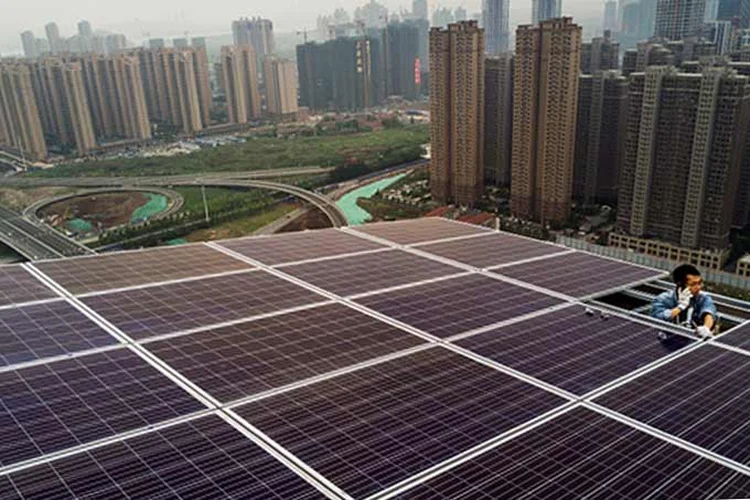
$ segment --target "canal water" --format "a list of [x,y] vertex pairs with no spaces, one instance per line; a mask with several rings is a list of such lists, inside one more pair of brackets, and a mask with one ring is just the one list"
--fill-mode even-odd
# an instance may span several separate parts
[[336,204],[344,213],[348,221],[349,225],[361,225],[371,219],[371,214],[357,205],[357,199],[362,198],[369,199],[377,193],[387,188],[408,174],[404,173],[369,184],[345,194]]

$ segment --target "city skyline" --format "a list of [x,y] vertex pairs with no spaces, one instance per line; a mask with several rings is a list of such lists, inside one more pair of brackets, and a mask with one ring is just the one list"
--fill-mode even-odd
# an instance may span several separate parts
[[[200,5],[188,10],[184,2],[161,2],[155,6],[142,0],[135,0],[126,4],[108,6],[104,9],[90,8],[90,4],[79,0],[57,6],[47,0],[31,0],[19,8],[15,8],[0,20],[0,55],[22,54],[20,34],[28,29],[37,37],[45,37],[44,26],[53,21],[59,26],[61,36],[66,37],[78,34],[78,23],[85,20],[93,26],[94,32],[103,31],[114,33],[123,33],[136,44],[153,37],[182,38],[187,31],[191,36],[208,36],[231,35],[231,22],[241,17],[260,16],[274,21],[276,32],[292,35],[298,30],[314,30],[319,14],[330,14],[338,8],[344,8],[350,14],[366,1],[352,3],[335,0],[312,0],[296,2],[293,9],[289,9],[287,3],[279,4],[225,0],[213,2],[210,10],[202,9]],[[604,12],[604,4],[598,0],[568,0],[562,4],[562,15],[573,17],[581,24],[601,23]],[[513,0],[509,6],[511,32],[516,25],[531,23],[532,4],[530,0]],[[439,2],[440,7],[454,8],[463,6],[471,18],[482,11],[483,0],[448,0]],[[401,10],[411,11],[413,3],[409,0],[379,0],[392,13],[400,14]],[[430,14],[438,5],[438,1],[427,1]]]

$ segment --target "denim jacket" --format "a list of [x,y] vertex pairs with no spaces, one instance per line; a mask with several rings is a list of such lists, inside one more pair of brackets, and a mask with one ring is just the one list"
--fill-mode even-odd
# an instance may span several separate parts
[[[655,318],[667,321],[671,320],[672,311],[677,308],[679,303],[678,294],[676,290],[664,292],[655,298],[652,303],[651,310],[651,316]],[[709,314],[716,320],[718,320],[717,310],[711,298],[708,294],[701,292],[698,296],[694,296],[691,300],[690,306],[693,312],[690,319],[693,324],[697,326],[702,325],[705,315]]]

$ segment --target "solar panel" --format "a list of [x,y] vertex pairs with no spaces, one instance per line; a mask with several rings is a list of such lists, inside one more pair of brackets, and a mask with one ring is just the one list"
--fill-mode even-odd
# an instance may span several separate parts
[[733,329],[729,332],[718,339],[721,343],[736,347],[750,351],[750,324],[746,324]]
[[567,249],[539,241],[523,238],[505,233],[491,232],[486,236],[421,245],[417,249],[479,268],[484,268],[506,264],[522,260],[550,255],[568,251]]
[[274,265],[346,254],[380,249],[385,248],[381,245],[334,229],[320,230],[286,234],[260,238],[256,237],[233,240],[221,241],[221,246],[268,265]]
[[443,348],[436,347],[241,406],[236,412],[346,492],[356,498],[363,498],[544,413],[565,402],[559,397]]
[[108,254],[91,257],[50,261],[34,264],[44,273],[73,294],[89,293],[207,275],[250,269],[248,264],[204,245],[189,245],[134,252]]
[[438,337],[444,338],[561,304],[562,300],[478,274],[473,274],[460,277],[366,297],[357,299],[358,303]]
[[67,302],[60,300],[14,308],[0,309],[0,366],[6,366],[116,344],[117,340],[94,323]]
[[424,483],[398,497],[408,499],[452,499],[461,498],[484,499],[515,498],[599,498],[603,499],[666,498],[682,499],[695,498],[747,498],[750,494],[750,477],[630,427],[582,408],[577,408],[561,416]]
[[342,368],[421,344],[422,339],[339,304],[333,304],[302,311],[146,344],[148,349],[221,402],[227,402]]
[[689,338],[673,335],[664,340],[658,339],[659,329],[642,324],[591,310],[592,315],[587,315],[585,307],[574,306],[463,339],[455,343],[460,346],[573,393],[583,395],[605,384],[628,374],[692,343]]
[[217,416],[210,415],[206,417],[56,460],[52,462],[22,470],[0,478],[0,497],[25,499],[58,497],[65,498],[142,498],[146,499],[167,498],[291,498],[303,500],[325,497],[297,475]]
[[36,301],[59,297],[56,293],[45,285],[24,268],[18,265],[13,265],[9,266],[0,266],[0,306]]
[[47,364],[39,365],[0,373],[0,465],[5,466],[45,454],[65,449],[204,409],[203,405],[128,349],[120,349]]
[[505,267],[494,272],[525,282],[574,297],[582,298],[649,279],[656,279],[662,277],[664,272],[645,268],[619,261],[606,259],[583,253],[575,253],[559,256],[555,256],[539,261]]
[[750,377],[750,356],[706,345],[596,399],[595,402],[746,465],[750,462],[750,407],[747,403],[750,391],[747,381]]
[[346,257],[327,261],[302,264],[283,268],[283,271],[314,285],[333,293],[344,296],[353,295],[460,273],[462,269],[397,250]]
[[399,244],[406,245],[457,237],[492,233],[488,228],[453,222],[440,218],[422,218],[418,219],[400,221],[393,223],[380,223],[368,224],[354,228],[355,231],[384,239]]
[[251,271],[246,273],[210,278],[184,283],[175,283],[102,295],[91,296],[83,299],[85,303],[125,333],[136,339],[145,339],[153,336],[213,325],[326,300],[322,296],[262,271]]

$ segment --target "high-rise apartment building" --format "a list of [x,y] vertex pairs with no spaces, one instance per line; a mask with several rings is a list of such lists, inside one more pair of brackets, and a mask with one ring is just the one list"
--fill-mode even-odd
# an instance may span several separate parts
[[166,48],[166,41],[162,38],[152,38],[154,39],[149,39],[148,43],[148,47],[153,50]]
[[509,6],[510,2],[507,0],[484,0],[482,14],[483,22],[486,32],[486,51],[488,55],[498,55],[509,50]]
[[266,102],[267,110],[270,115],[280,116],[292,115],[298,112],[297,83],[295,63],[291,60],[281,59],[268,55],[264,61],[264,73],[266,76]]
[[258,84],[256,53],[251,45],[244,46],[227,46],[222,48],[221,57],[223,79],[225,86],[225,94],[230,123],[242,124],[261,117],[261,99]]
[[715,51],[717,55],[728,55],[731,49],[732,33],[732,25],[730,21],[714,21],[706,24],[706,32],[707,38],[715,45]]
[[384,74],[386,82],[385,96],[397,95],[412,100],[420,96],[421,84],[420,39],[420,26],[415,22],[408,21],[406,22],[388,24],[385,30],[385,46],[384,50],[385,68]]
[[428,20],[428,4],[427,0],[413,0],[412,5],[412,14],[415,19]]
[[604,31],[617,31],[618,25],[617,13],[618,9],[618,5],[616,0],[605,0],[604,7],[603,22],[602,26]]
[[179,38],[175,38],[172,40],[172,44],[174,48],[182,49],[187,48],[191,45],[190,44],[187,38],[181,37]]
[[49,45],[51,54],[58,54],[64,52],[65,48],[64,45],[64,41],[60,35],[59,28],[55,22],[45,25],[45,30]]
[[532,0],[532,24],[536,25],[540,22],[545,20],[559,18],[561,17],[561,12],[562,0]]
[[502,187],[509,187],[511,182],[512,133],[513,103],[513,54],[509,51],[496,56],[488,56],[485,61],[485,131],[484,154],[484,176],[485,182],[491,185]]
[[299,98],[300,105],[316,111],[325,110],[332,106],[333,96],[333,61],[329,58],[328,44],[318,44],[311,41],[303,45],[298,45],[296,49],[299,81]]
[[617,183],[623,154],[624,136],[627,122],[628,100],[628,80],[615,71],[599,71],[593,74],[579,76],[579,89],[574,174],[574,198],[585,203],[600,203],[612,205],[617,203]]
[[619,69],[619,56],[620,44],[612,39],[609,31],[605,31],[604,37],[595,37],[589,42],[582,43],[581,58],[581,73],[586,74],[592,74],[597,71],[604,70]]
[[34,58],[40,56],[37,44],[36,38],[32,32],[27,30],[22,33],[21,36],[22,43],[24,54],[26,58]]
[[[104,37],[103,42],[103,49],[99,48],[95,48],[95,52],[99,52],[100,53],[105,52],[108,54],[113,54],[127,49],[127,40],[124,34],[109,34]],[[94,39],[96,44],[97,36]]]
[[82,56],[79,60],[82,66],[84,83],[90,106],[96,136],[100,138],[146,140],[151,139],[151,131],[142,78],[138,58],[130,55],[122,54],[110,55],[90,54]]
[[265,57],[274,53],[275,49],[275,42],[272,21],[258,17],[252,18],[243,18],[233,22],[232,27],[234,42],[234,46],[253,46],[257,59],[257,72],[262,79],[262,62]]
[[484,141],[485,63],[484,30],[480,29],[476,20],[449,25],[447,29],[432,28],[430,32],[430,94],[432,159],[430,168],[432,197],[436,202],[472,206],[479,200],[484,191]]
[[620,186],[618,213],[618,228],[628,234],[637,237],[649,236],[670,244],[686,248],[723,250],[728,246],[748,120],[750,93],[748,78],[725,68],[706,68],[700,73],[681,73],[676,68],[655,66],[630,76],[630,88],[627,137]]
[[27,158],[35,160],[44,160],[48,154],[38,107],[31,81],[31,74],[28,65],[22,64],[0,64],[0,144],[18,152]]
[[180,128],[183,133],[190,134],[200,131],[209,124],[211,101],[210,76],[208,60],[203,49],[188,48],[184,49],[166,48],[162,49],[142,49],[131,53],[138,58],[149,116],[152,121],[167,123]]
[[48,58],[32,63],[32,82],[37,99],[45,135],[52,138],[56,144],[75,149],[78,155],[85,155],[97,147],[90,108],[84,84],[82,66],[80,62],[69,62],[56,58]]
[[705,0],[658,0],[656,14],[654,36],[658,38],[663,38],[669,40],[682,40],[689,37],[699,36],[700,34],[703,22],[705,9]]
[[578,90],[582,29],[569,18],[558,18],[543,21],[536,25],[519,26],[516,33],[516,53],[514,69],[513,142],[512,161],[511,209],[517,216],[546,223],[565,221],[569,216],[572,197]]
[[86,38],[91,38],[93,35],[93,30],[91,24],[86,20],[81,20],[77,26],[79,35]]

